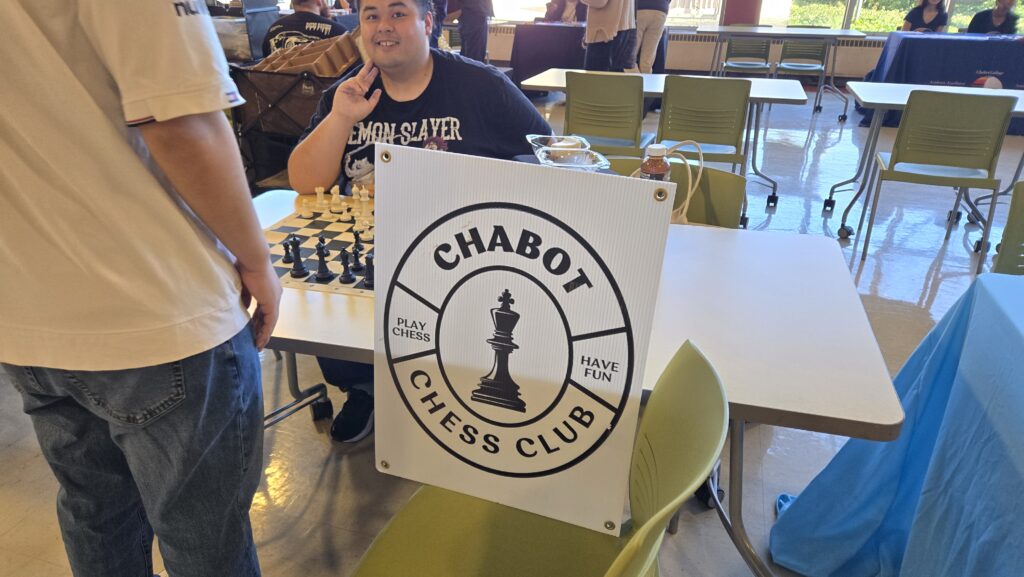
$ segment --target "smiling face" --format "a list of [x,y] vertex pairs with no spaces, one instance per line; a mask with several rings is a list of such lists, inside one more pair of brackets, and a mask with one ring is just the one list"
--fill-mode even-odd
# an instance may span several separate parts
[[361,34],[366,52],[375,65],[385,73],[400,70],[404,68],[424,65],[429,57],[429,38],[432,27],[433,14],[428,11],[422,11],[415,0],[364,0],[360,4],[360,18]]

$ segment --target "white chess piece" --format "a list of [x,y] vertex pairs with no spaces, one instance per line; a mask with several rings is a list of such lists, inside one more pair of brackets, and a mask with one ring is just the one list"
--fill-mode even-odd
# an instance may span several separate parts
[[315,187],[316,199],[316,210],[323,212],[327,209],[327,204],[325,198],[325,191],[324,187]]
[[310,205],[310,199],[302,199],[301,207],[300,212],[300,217],[310,219],[308,218],[313,218],[313,211]]
[[331,188],[330,212],[334,214],[339,214],[343,212],[344,206],[341,199],[339,187],[336,185]]

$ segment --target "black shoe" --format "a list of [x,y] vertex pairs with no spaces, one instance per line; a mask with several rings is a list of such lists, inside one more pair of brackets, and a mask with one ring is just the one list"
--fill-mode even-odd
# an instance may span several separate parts
[[348,399],[335,417],[330,432],[331,437],[335,440],[341,442],[356,442],[366,437],[373,429],[374,404],[373,397],[364,391],[357,389],[350,389],[348,393]]

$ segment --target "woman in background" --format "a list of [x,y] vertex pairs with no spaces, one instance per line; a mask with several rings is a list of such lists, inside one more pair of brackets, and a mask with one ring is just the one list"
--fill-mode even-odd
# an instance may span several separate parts
[[902,28],[903,31],[935,32],[944,32],[948,22],[948,16],[944,2],[944,0],[921,0],[920,4],[914,8],[906,15]]
[[586,21],[587,17],[587,6],[578,0],[552,0],[546,4],[546,11],[543,20],[547,22],[578,23],[582,23]]
[[1012,12],[1017,0],[996,0],[995,8],[982,11],[975,14],[968,27],[968,32],[973,33],[996,34],[1016,34],[1018,17]]

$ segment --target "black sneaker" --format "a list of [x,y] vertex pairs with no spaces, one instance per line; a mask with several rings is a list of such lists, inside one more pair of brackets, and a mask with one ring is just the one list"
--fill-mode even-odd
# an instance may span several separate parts
[[356,442],[364,438],[373,430],[374,422],[374,404],[373,397],[364,391],[357,389],[349,389],[348,398],[336,416],[331,427],[330,434],[333,439],[340,442]]

